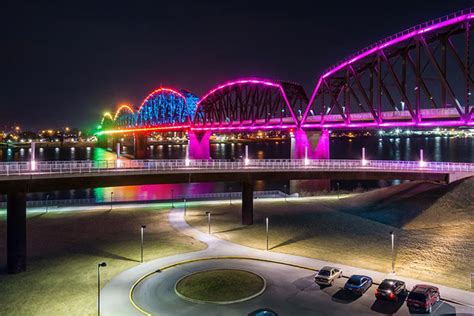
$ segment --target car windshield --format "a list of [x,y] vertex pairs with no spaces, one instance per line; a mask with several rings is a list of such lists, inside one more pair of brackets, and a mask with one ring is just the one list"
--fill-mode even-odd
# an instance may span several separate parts
[[330,271],[326,270],[320,270],[318,274],[318,275],[325,276],[330,276]]
[[408,295],[408,299],[424,302],[426,301],[426,296],[424,294],[420,293],[410,292],[409,297]]
[[357,277],[352,277],[347,281],[350,284],[355,285],[359,285],[361,284],[361,280],[363,280]]
[[394,284],[393,282],[385,281],[381,283],[378,288],[382,290],[388,290],[392,289],[392,288]]

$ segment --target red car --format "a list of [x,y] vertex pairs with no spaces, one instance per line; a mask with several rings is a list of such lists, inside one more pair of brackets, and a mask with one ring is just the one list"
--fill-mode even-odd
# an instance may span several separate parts
[[440,300],[440,294],[438,288],[430,285],[415,285],[408,295],[407,301],[407,305],[410,311],[422,311],[426,312],[431,313],[433,305]]

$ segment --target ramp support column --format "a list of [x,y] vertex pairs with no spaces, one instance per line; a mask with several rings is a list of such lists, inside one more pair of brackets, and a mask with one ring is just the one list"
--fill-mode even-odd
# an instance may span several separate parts
[[26,237],[26,194],[23,192],[16,192],[7,194],[7,272],[10,274],[14,274],[26,271],[26,246],[27,242]]

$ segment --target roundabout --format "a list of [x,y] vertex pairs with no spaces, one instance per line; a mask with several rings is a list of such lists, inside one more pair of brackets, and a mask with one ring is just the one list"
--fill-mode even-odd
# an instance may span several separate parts
[[251,299],[261,294],[265,291],[266,284],[265,279],[257,274],[245,270],[227,269],[213,269],[193,273],[182,278],[175,284],[175,291],[178,296],[186,300],[196,303],[225,304],[229,304],[241,302]]
[[[255,311],[265,309],[273,310],[279,315],[357,315],[380,314],[409,315],[408,310],[402,301],[396,304],[389,302],[378,302],[373,294],[374,288],[369,289],[366,295],[355,297],[346,295],[343,290],[346,278],[337,279],[333,286],[321,288],[313,281],[318,267],[334,264],[323,261],[268,251],[259,250],[231,243],[201,232],[191,227],[184,221],[183,210],[176,209],[169,213],[169,221],[174,228],[183,233],[207,244],[208,248],[204,250],[165,257],[141,264],[123,272],[112,279],[101,292],[103,309],[101,314],[107,315],[254,315]],[[219,281],[222,271],[245,271],[247,276],[256,275],[263,279],[265,283],[264,287],[254,285],[256,279],[237,280],[246,286],[245,295],[237,295],[232,286],[237,283],[235,275],[227,275]],[[442,300],[433,314],[454,314],[460,312],[472,313],[472,308]],[[373,276],[376,283],[385,278],[387,274],[341,265],[345,276],[353,274],[365,274]],[[189,292],[177,292],[180,281],[187,280],[199,281],[195,284],[188,283],[186,287]],[[223,295],[212,284],[227,287],[227,294],[216,299],[217,295]],[[208,271],[220,271],[217,276],[199,274]],[[196,297],[189,293],[198,293],[205,292],[206,296]],[[415,280],[405,279],[408,285]],[[211,284],[206,284],[210,276]],[[230,304],[221,304],[219,300]]]

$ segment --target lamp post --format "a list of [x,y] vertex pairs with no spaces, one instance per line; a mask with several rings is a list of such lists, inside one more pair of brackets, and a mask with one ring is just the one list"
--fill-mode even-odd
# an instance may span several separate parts
[[110,212],[113,208],[113,196],[114,192],[112,191],[110,194]]
[[174,189],[172,189],[171,192],[171,200],[172,208],[174,208]]
[[46,197],[46,207],[45,212],[47,215],[48,211],[48,206],[49,194],[47,194]]
[[184,217],[186,217],[187,203],[186,199],[184,199]]
[[391,250],[392,266],[392,274],[396,273],[395,272],[394,267],[394,232],[392,231],[390,232],[391,240]]
[[362,166],[366,166],[367,164],[366,156],[365,147],[362,147]]
[[146,227],[146,225],[141,225],[141,229],[140,227],[141,233],[141,263],[143,263],[143,257],[144,235],[144,230]]
[[98,299],[97,303],[98,309],[98,316],[100,316],[100,287],[101,289],[100,282],[100,269],[101,267],[105,267],[107,266],[106,262],[103,262],[98,264],[97,272],[98,282]]
[[268,252],[269,248],[269,219],[270,218],[266,217],[266,249]]
[[336,183],[337,189],[337,196],[339,200],[340,196],[339,193],[340,195],[339,190],[340,186],[339,182]]
[[285,203],[287,200],[287,188],[286,190],[287,186],[285,183],[284,188],[284,197]]
[[208,234],[211,235],[211,212],[206,212],[207,217],[208,221]]

